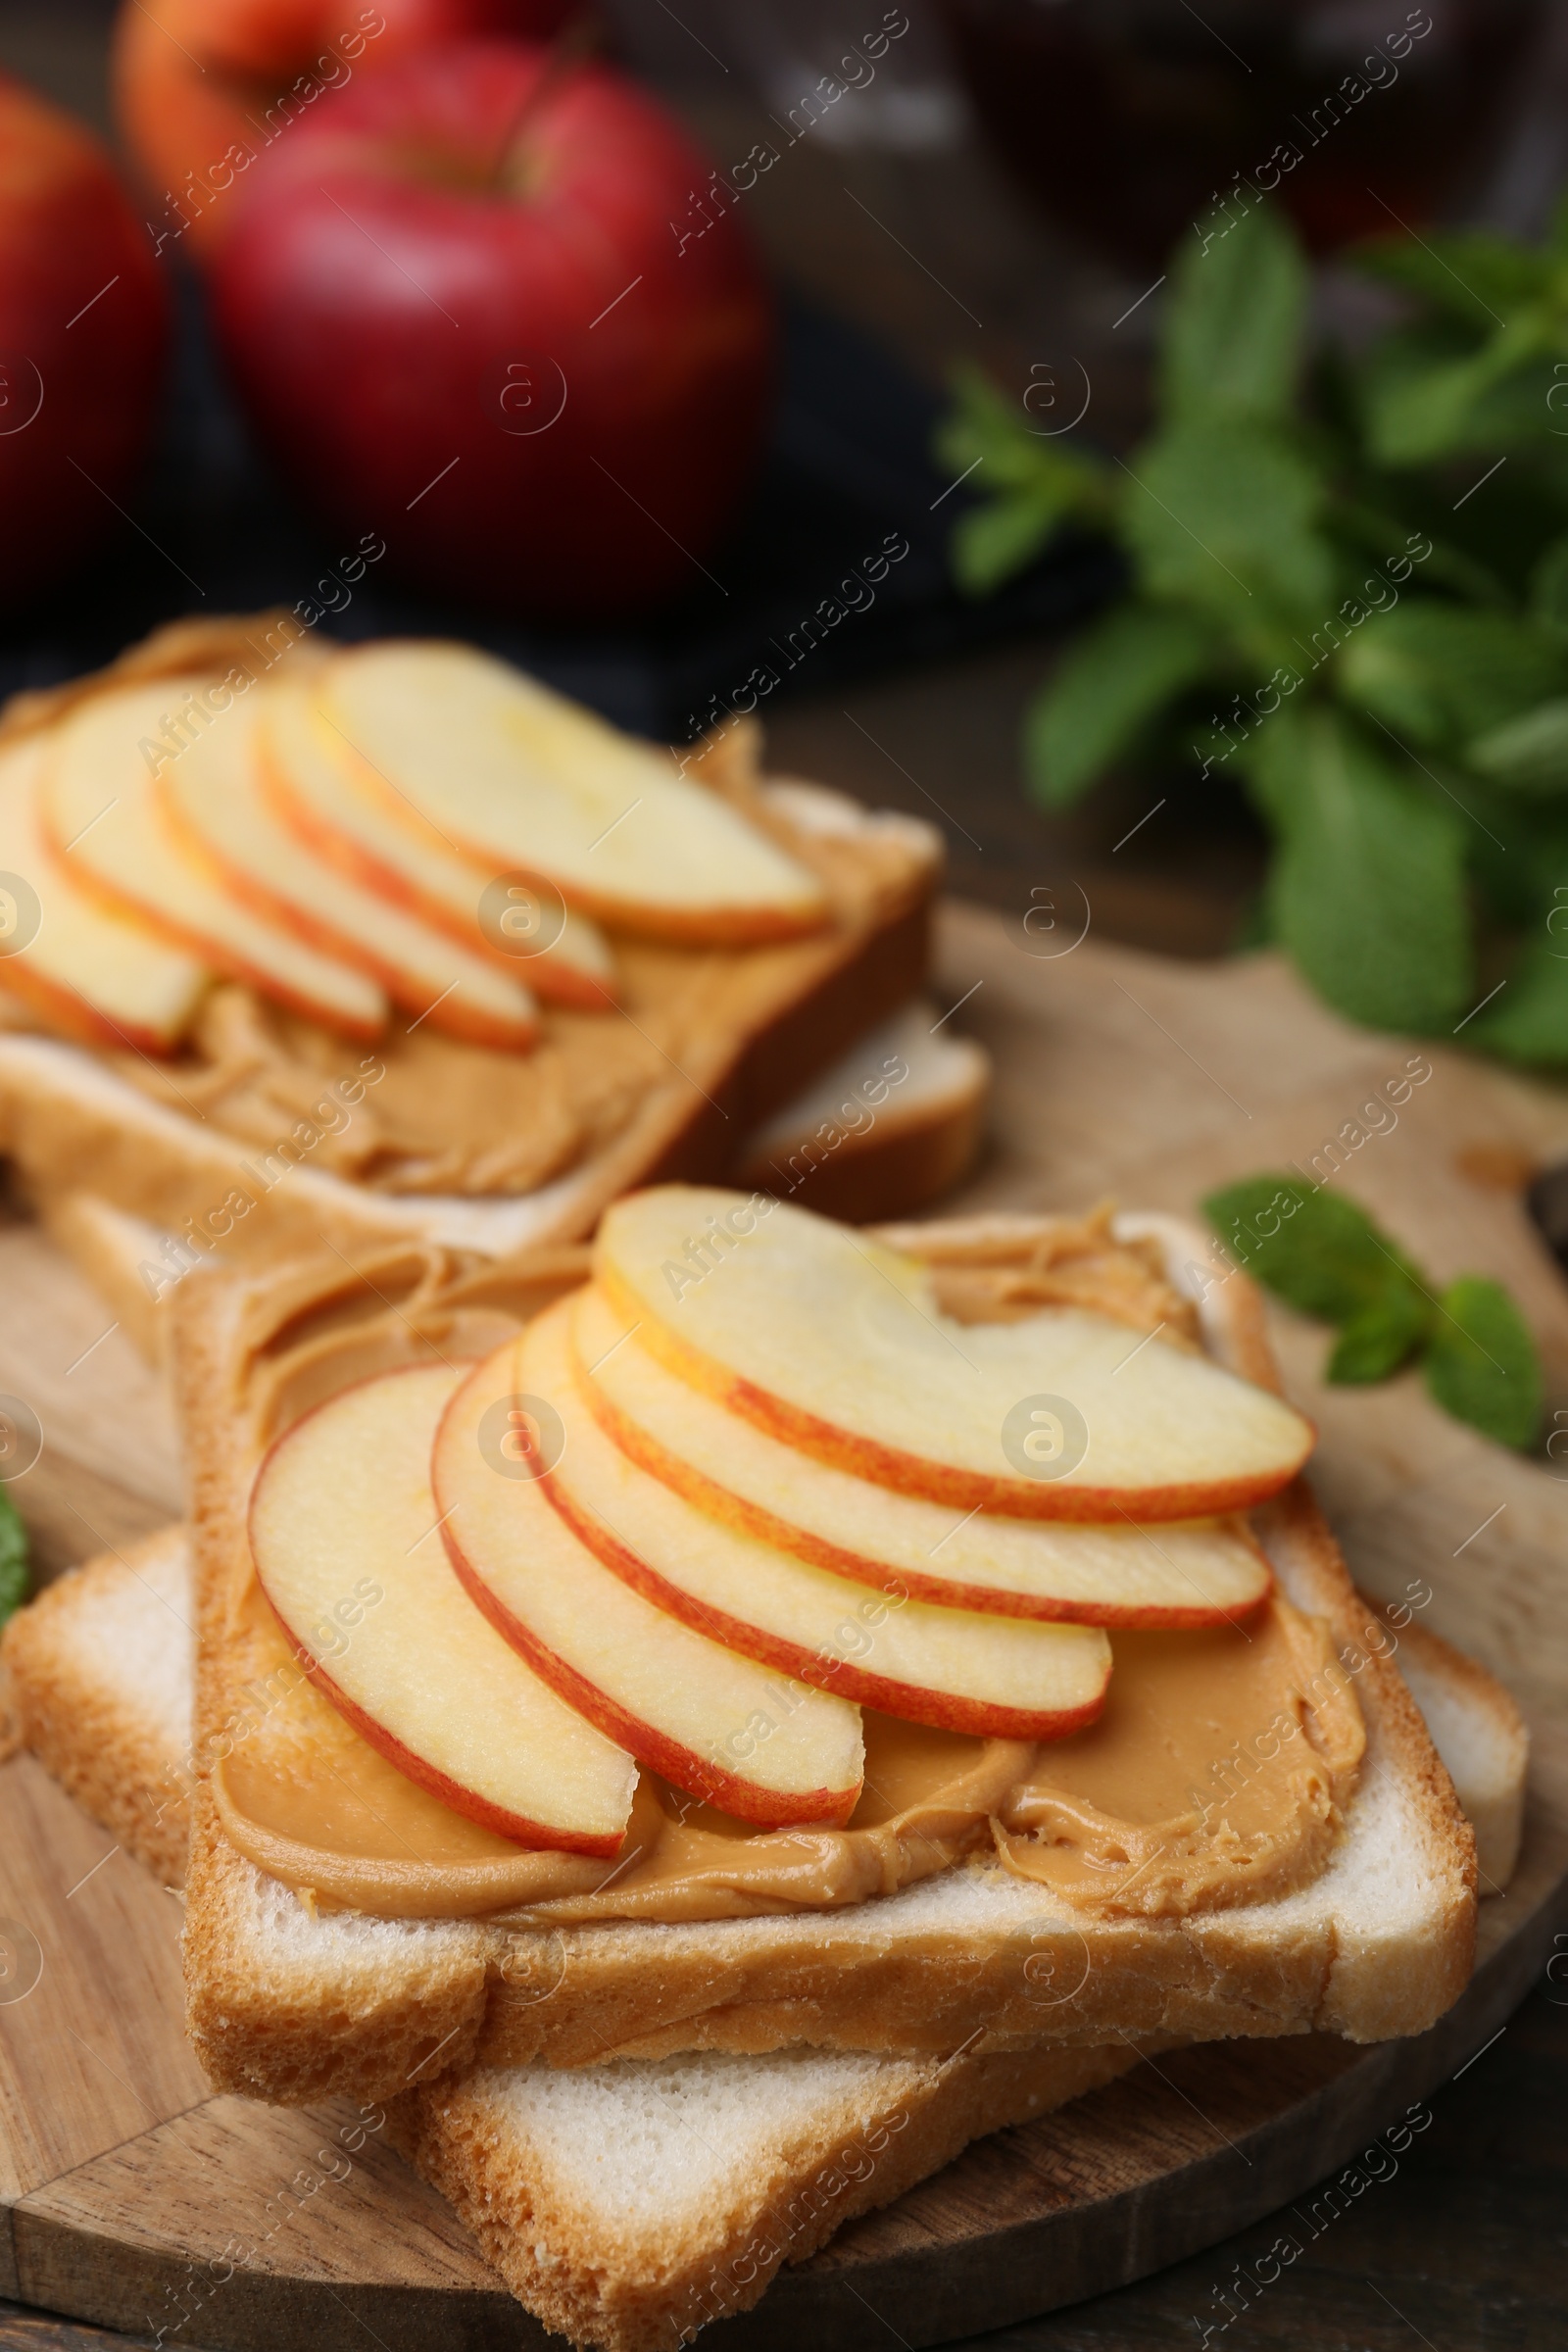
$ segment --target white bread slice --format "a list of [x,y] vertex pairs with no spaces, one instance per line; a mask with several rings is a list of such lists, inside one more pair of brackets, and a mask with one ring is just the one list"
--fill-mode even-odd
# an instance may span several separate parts
[[733,1174],[736,1186],[776,1194],[825,1214],[856,1223],[910,1214],[958,1183],[976,1154],[991,1082],[991,1058],[979,1045],[941,1027],[942,1017],[929,1002],[917,999],[875,1029],[754,1134]]
[[429,2182],[448,2198],[514,2293],[553,2331],[614,2352],[670,2352],[709,2323],[754,2307],[781,2266],[804,2260],[855,2215],[884,2206],[951,2161],[970,2139],[1045,2114],[1132,2069],[1141,2053],[1123,2041],[1108,2046],[914,2059],[793,2048],[752,2058],[704,2053],[659,2060],[616,2060],[564,2075],[543,2066],[473,2070],[420,2095],[388,2101],[388,2135]]
[[144,1360],[155,1367],[164,1361],[169,1334],[169,1314],[161,1300],[170,1286],[165,1279],[172,1267],[196,1259],[194,1250],[179,1250],[174,1237],[149,1220],[117,1208],[89,1190],[53,1192],[37,1204],[40,1223],[97,1292]]
[[1530,1735],[1517,1705],[1496,1678],[1410,1616],[1407,1608],[1376,1603],[1378,1613],[1397,1639],[1400,1670],[1454,1786],[1475,1837],[1477,1867],[1483,1896],[1504,1890],[1514,1872],[1522,1840]]
[[[833,1912],[663,1926],[624,1923],[503,1933],[481,1921],[405,1923],[345,1914],[318,1916],[241,1858],[218,1828],[209,1791],[198,1789],[185,1949],[189,2024],[214,2083],[289,2103],[335,2090],[380,2097],[439,2044],[463,2063],[586,2065],[612,2055],[662,2056],[704,2047],[758,2052],[791,2044],[919,2053],[1103,2040],[1120,2032],[1197,2039],[1323,2030],[1369,2041],[1421,2032],[1449,2006],[1470,1977],[1475,1932],[1474,1843],[1421,1719],[1308,1492],[1300,1483],[1257,1517],[1257,1532],[1288,1599],[1326,1620],[1354,1680],[1367,1729],[1366,1764],[1330,1864],[1318,1882],[1291,1895],[1188,1918],[1094,1920],[980,1856],[890,1896]],[[176,1310],[176,1386],[187,1442],[200,1605],[229,1587],[243,1544],[252,1437],[219,1400],[236,1394],[238,1352],[276,1282],[225,1282],[199,1272],[181,1290]],[[1242,1375],[1276,1385],[1258,1292],[1240,1274],[1212,1287],[1201,1310],[1209,1346]],[[230,1708],[214,1667],[222,1637],[216,1613],[198,1657],[198,1708],[203,1740],[221,1738]],[[1127,1219],[1126,1230],[1158,1233],[1174,1282],[1206,1253],[1200,1237],[1176,1220]],[[303,1309],[314,1277],[298,1268],[282,1296]],[[343,1296],[341,1267],[315,1277],[320,1299]]]
[[[885,2204],[949,2161],[970,2138],[1042,2114],[1132,2068],[1139,2053],[1120,2041],[1110,2047],[916,2060],[793,2050],[756,2059],[712,2053],[657,2062],[622,2060],[566,2075],[543,2066],[441,2077],[389,2102],[389,2136],[456,2208],[512,2290],[550,2328],[615,2352],[654,2352],[759,2299],[782,2263],[803,2260],[852,2216]],[[183,1883],[193,1674],[192,1587],[185,1531],[171,1527],[124,1555],[105,1555],[62,1579],[13,1620],[0,1643],[0,1675],[9,1690],[13,1743],[25,1744],[84,1808],[168,1885]]]
[[[236,1223],[220,1248],[225,1262],[255,1263],[329,1245],[351,1255],[400,1241],[424,1241],[493,1256],[588,1233],[608,1200],[653,1177],[721,1168],[744,1137],[925,981],[930,908],[942,854],[933,828],[892,812],[868,812],[841,795],[788,780],[758,780],[760,730],[738,726],[692,760],[685,790],[742,804],[797,857],[829,874],[855,867],[857,915],[815,938],[716,957],[727,984],[714,988],[675,1062],[641,1094],[619,1134],[530,1193],[490,1198],[388,1193],[334,1176],[302,1159]],[[255,1182],[244,1171],[254,1147],[148,1097],[94,1053],[0,1019],[0,1148],[37,1202],[85,1188],[115,1208],[177,1233]],[[23,743],[59,722],[85,723],[95,700],[154,681],[174,700],[173,681],[226,674],[253,683],[309,668],[320,657],[286,613],[170,625],[103,671],[55,689],[14,697],[0,715],[0,748]]]
[[183,1886],[189,1838],[190,1731],[194,1676],[194,1603],[187,1534],[177,1525],[161,1530],[121,1553],[105,1553],[53,1582],[9,1620],[0,1639],[0,1706],[10,1734],[3,1750],[24,1745],[89,1814],[167,1885]]
[[[548,2328],[620,2352],[656,2352],[714,2318],[752,2307],[781,2263],[802,2260],[851,2216],[889,2201],[974,2137],[1056,2106],[1137,2062],[1120,2041],[1112,2046],[911,2060],[797,2048],[755,2058],[710,2053],[575,2070],[480,2068],[402,2095],[389,2111],[390,2136],[461,2214],[507,2283]],[[14,1620],[0,1646],[17,1732],[73,1795],[167,1884],[182,1880],[192,1676],[190,1569],[183,1530],[168,1529],[122,1558],[106,1556],[57,1583]],[[1407,1679],[1418,1686],[1470,1818],[1518,1818],[1524,1800],[1526,1741],[1513,1699],[1488,1672],[1411,1621],[1396,1634]],[[1495,1838],[1484,1866],[1500,1892],[1512,1863]]]

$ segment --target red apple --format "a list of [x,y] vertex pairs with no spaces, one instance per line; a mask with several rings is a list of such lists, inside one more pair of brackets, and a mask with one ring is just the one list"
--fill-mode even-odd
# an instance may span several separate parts
[[542,48],[475,41],[434,51],[353,85],[262,158],[213,272],[216,322],[239,388],[260,430],[315,512],[382,535],[396,568],[421,583],[556,616],[630,610],[694,584],[749,475],[765,422],[774,344],[773,305],[736,212],[693,202],[709,175],[704,158],[665,112],[616,72],[593,65],[555,74]]
[[45,579],[60,574],[87,541],[116,520],[114,501],[124,501],[153,428],[168,331],[168,297],[146,236],[115,175],[108,154],[86,127],[11,79],[0,77],[0,542],[6,557],[0,605],[34,596]]
[[477,34],[551,36],[567,17],[570,0],[123,0],[112,38],[117,119],[146,185],[155,236],[185,237],[197,251],[215,250],[236,214],[251,161],[331,91],[433,44]]

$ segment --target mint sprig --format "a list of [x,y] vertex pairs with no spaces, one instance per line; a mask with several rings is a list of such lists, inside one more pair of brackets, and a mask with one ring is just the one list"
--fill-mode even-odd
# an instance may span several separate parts
[[28,1540],[24,1526],[4,1485],[0,1483],[0,1625],[6,1620],[26,1597],[28,1579]]
[[1069,809],[1109,773],[1153,768],[1169,797],[1184,766],[1190,790],[1212,791],[1215,774],[1241,783],[1274,839],[1263,924],[1328,1003],[1368,1025],[1448,1036],[1485,992],[1478,968],[1506,975],[1493,1004],[1463,1027],[1462,1043],[1529,1063],[1568,1067],[1568,902],[1553,895],[1568,879],[1568,202],[1540,247],[1475,233],[1378,243],[1357,258],[1398,292],[1404,315],[1357,352],[1313,349],[1307,326],[1311,271],[1279,206],[1263,202],[1215,240],[1186,243],[1171,263],[1153,431],[1119,464],[1080,434],[1045,436],[1023,405],[973,371],[960,381],[939,454],[983,498],[956,522],[953,566],[966,592],[987,595],[1067,530],[1109,536],[1126,558],[1127,592],[1069,646],[1026,718],[1024,752],[1030,792],[1047,808]]
[[1466,1275],[1438,1294],[1416,1263],[1354,1202],[1291,1176],[1261,1174],[1223,1188],[1206,1198],[1203,1208],[1231,1253],[1247,1270],[1299,1312],[1337,1326],[1340,1336],[1324,1374],[1335,1385],[1362,1385],[1386,1380],[1418,1355],[1429,1392],[1446,1412],[1515,1450],[1529,1450],[1537,1441],[1543,1410],[1542,1375],[1533,1338],[1515,1303],[1501,1286],[1487,1278]]

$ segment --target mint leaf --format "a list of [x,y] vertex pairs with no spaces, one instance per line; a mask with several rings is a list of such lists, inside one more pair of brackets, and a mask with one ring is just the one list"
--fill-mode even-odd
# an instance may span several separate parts
[[1460,745],[1512,721],[1520,711],[1554,698],[1568,688],[1568,668],[1561,646],[1519,616],[1426,597],[1409,601],[1366,622],[1338,656],[1337,682],[1346,698],[1380,718],[1399,736],[1427,746]]
[[1568,535],[1553,541],[1538,559],[1531,576],[1531,601],[1533,617],[1540,628],[1560,640],[1568,640]]
[[1145,728],[1174,695],[1201,680],[1213,665],[1215,647],[1212,631],[1195,616],[1173,610],[1132,604],[1119,609],[1083,635],[1065,656],[1031,710],[1026,724],[1025,753],[1034,797],[1048,808],[1069,808],[1115,760],[1130,751]]
[[1303,329],[1310,280],[1298,244],[1278,209],[1264,203],[1205,245],[1187,246],[1175,266],[1161,358],[1161,389],[1170,416],[1207,421],[1221,416],[1278,420],[1290,415],[1300,365]]
[[1425,240],[1383,238],[1359,248],[1353,258],[1358,269],[1418,298],[1483,335],[1490,335],[1502,318],[1547,290],[1551,274],[1549,262],[1539,252],[1479,230],[1446,235],[1429,232]]
[[934,437],[937,457],[957,476],[967,473],[974,493],[986,495],[987,504],[960,514],[951,534],[950,549],[955,575],[965,594],[988,595],[1034,560],[1063,521],[1073,518],[1102,523],[1109,518],[1111,498],[1103,463],[1062,446],[1056,438],[1033,432],[1020,403],[1009,402],[978,369],[968,369],[956,378],[956,405]]
[[1552,324],[1544,305],[1515,311],[1506,326],[1498,325],[1486,342],[1464,356],[1379,371],[1370,378],[1366,419],[1371,457],[1386,466],[1407,467],[1440,460],[1474,446],[1475,420],[1490,397],[1517,370],[1548,352],[1553,338]]
[[1393,1288],[1381,1302],[1346,1325],[1325,1368],[1325,1379],[1333,1385],[1364,1385],[1384,1381],[1397,1371],[1427,1337],[1433,1320],[1430,1305],[1413,1288]]
[[1558,698],[1537,706],[1472,741],[1466,755],[1469,764],[1501,787],[1540,794],[1568,790],[1568,699]]
[[1426,1383],[1434,1398],[1446,1411],[1501,1444],[1522,1451],[1531,1448],[1539,1432],[1543,1403],[1542,1375],[1533,1338],[1516,1305],[1498,1284],[1481,1277],[1462,1277],[1444,1293],[1425,1360]]
[[1546,915],[1544,929],[1525,947],[1503,990],[1464,1032],[1464,1041],[1522,1064],[1550,1067],[1568,1065],[1568,899],[1558,900]]
[[1264,1174],[1225,1187],[1203,1200],[1204,1212],[1248,1270],[1298,1311],[1352,1330],[1370,1316],[1400,1316],[1418,1323],[1428,1310],[1418,1271],[1355,1202],[1290,1175]]
[[1340,713],[1325,709],[1275,716],[1246,749],[1246,764],[1282,838],[1268,885],[1276,932],[1313,987],[1336,1008],[1374,1027],[1429,1032],[1446,1027],[1468,1006],[1472,977],[1463,816],[1387,761]]
[[1279,437],[1256,425],[1213,421],[1179,422],[1135,454],[1122,509],[1122,534],[1140,567],[1142,584],[1154,601],[1195,605],[1253,636],[1271,607],[1308,629],[1335,608],[1335,558],[1316,528],[1325,487],[1313,467]]
[[1328,1381],[1354,1385],[1388,1378],[1424,1343],[1428,1391],[1445,1410],[1506,1445],[1526,1450],[1538,1435],[1543,1407],[1543,1379],[1531,1333],[1511,1298],[1496,1283],[1479,1277],[1461,1277],[1437,1301],[1430,1298],[1417,1267],[1355,1202],[1289,1176],[1262,1174],[1220,1189],[1203,1200],[1204,1213],[1250,1273],[1300,1312],[1340,1326],[1342,1335],[1325,1370]]
[[955,523],[950,543],[954,573],[961,590],[971,596],[987,596],[1029,564],[1062,525],[1062,511],[1033,493],[1019,492],[965,513]]
[[28,1540],[24,1526],[7,1490],[0,1484],[0,1624],[4,1622],[25,1598],[28,1581]]
[[935,434],[934,449],[939,462],[958,474],[978,462],[985,471],[981,487],[993,494],[1031,487],[1039,470],[1041,440],[1030,434],[1021,403],[1007,400],[997,385],[977,368],[969,367],[956,371],[953,380],[955,404]]

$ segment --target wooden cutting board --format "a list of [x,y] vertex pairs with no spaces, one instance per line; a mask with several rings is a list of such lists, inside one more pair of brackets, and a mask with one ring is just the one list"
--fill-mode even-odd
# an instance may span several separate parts
[[[1050,2119],[986,2140],[884,2212],[864,2216],[709,2340],[752,2348],[938,2342],[1032,2315],[1149,2273],[1273,2210],[1353,2156],[1496,2034],[1568,1923],[1568,1464],[1519,1460],[1444,1417],[1410,1375],[1372,1392],[1323,1388],[1324,1332],[1280,1313],[1274,1334],[1292,1389],[1323,1430],[1314,1478],[1361,1586],[1387,1598],[1430,1587],[1421,1620],[1486,1661],[1512,1687],[1531,1720],[1536,1748],[1525,1859],[1507,1893],[1483,1903],[1480,1968],[1463,2001],[1427,2036],[1364,2050],[1320,2036],[1204,2047],[1163,2057]],[[266,2235],[268,2204],[350,2111],[283,2112],[209,2095],[178,2026],[177,1907],[24,1758],[0,1777],[0,2293],[176,2342],[285,2352],[368,2336],[397,2352],[544,2344],[543,2330],[497,2284],[450,2212],[376,2140],[273,2239],[268,2267],[220,2277],[226,2246]],[[1568,1096],[1447,1053],[1371,1037],[1327,1014],[1275,959],[1186,967],[1072,937],[1071,911],[1052,930],[954,906],[944,922],[941,1001],[997,1057],[995,1143],[964,1206],[1077,1207],[1102,1198],[1188,1211],[1219,1180],[1315,1159],[1337,1138],[1338,1185],[1370,1206],[1437,1278],[1486,1271],[1507,1282],[1535,1321],[1568,1430],[1568,1290],[1525,1217],[1510,1174],[1568,1154]],[[44,1453],[16,1491],[51,1570],[162,1524],[180,1503],[174,1437],[162,1392],[79,1279],[30,1224],[0,1229],[0,1389],[30,1402],[44,1428]],[[1430,1071],[1397,1111],[1366,1107],[1418,1051]]]

